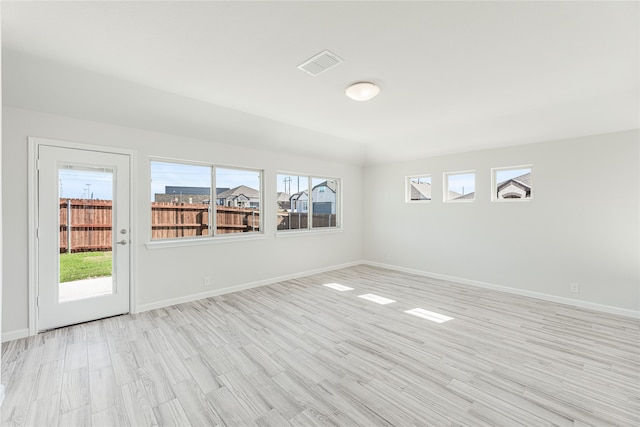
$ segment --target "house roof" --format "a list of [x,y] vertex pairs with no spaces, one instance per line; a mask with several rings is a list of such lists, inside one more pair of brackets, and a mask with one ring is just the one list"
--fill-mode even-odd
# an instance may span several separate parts
[[328,188],[335,193],[337,188],[337,184],[336,181],[331,180],[327,180],[322,182],[321,183],[314,186],[313,189],[315,189],[324,186]]
[[278,192],[277,195],[277,202],[288,202],[290,199],[290,195],[284,192]]
[[299,192],[295,193],[290,196],[290,200],[295,200],[299,199],[302,195],[308,195],[308,190],[306,190]]
[[[3,105],[213,141],[228,140],[229,135],[241,135],[232,142],[249,147],[359,163],[384,163],[449,153],[637,129],[639,83],[637,73],[638,2],[531,1],[527,2],[449,2],[437,1],[299,2],[186,1],[158,2],[6,1],[2,3]],[[380,85],[382,94],[368,103],[355,103],[342,95],[347,84],[369,78]],[[316,77],[299,70],[297,66],[327,48],[345,61]]]
[[[471,192],[464,195],[459,195],[453,199],[457,200],[471,200],[475,199],[475,192]],[[457,194],[459,193],[454,193]]]
[[411,182],[411,200],[431,200],[432,187],[430,183],[415,183]]
[[259,191],[244,185],[239,186],[223,192],[217,195],[216,198],[220,199],[238,196],[243,195],[251,199],[259,198],[260,196]]
[[497,187],[500,188],[505,184],[511,181],[513,181],[521,184],[526,187],[530,188],[531,186],[531,173],[527,173],[501,182],[497,184]]

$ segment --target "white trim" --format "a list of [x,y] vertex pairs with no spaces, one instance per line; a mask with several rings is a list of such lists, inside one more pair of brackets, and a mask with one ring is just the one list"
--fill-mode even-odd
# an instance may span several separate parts
[[5,386],[0,384],[0,408],[4,400],[5,396]]
[[563,297],[532,291],[525,290],[499,285],[435,273],[371,261],[362,261],[362,264],[377,267],[408,273],[431,278],[443,280],[466,285],[524,296],[557,303],[611,314],[640,319],[640,311],[627,309]]
[[264,232],[253,232],[251,233],[231,233],[227,236],[222,234],[215,236],[209,236],[197,238],[182,238],[160,239],[156,239],[145,243],[146,248],[152,250],[179,247],[192,246],[223,243],[240,242],[268,239]]
[[306,229],[302,229],[280,230],[276,231],[275,236],[278,238],[300,237],[305,236],[314,235],[329,234],[340,233],[344,231],[344,229],[340,227],[323,227],[325,228]]
[[[36,232],[38,221],[37,214],[38,192],[37,163],[39,145],[44,145],[65,148],[125,155],[129,157],[130,176],[129,181],[129,191],[130,197],[129,204],[130,230],[134,230],[137,223],[136,196],[136,189],[134,182],[137,176],[137,151],[117,147],[112,147],[35,137],[28,137],[28,255],[28,323],[27,336],[36,335],[38,331],[37,322],[37,275],[38,261],[37,256],[38,250],[37,245]],[[130,264],[129,275],[129,312],[134,313],[137,305],[136,288],[136,281],[137,275],[134,246],[135,248],[136,234],[130,233],[131,249],[129,253]],[[14,339],[23,338],[24,336],[13,335],[25,330],[19,330],[7,334]],[[3,343],[6,335],[2,334]]]
[[31,335],[28,328],[23,328],[25,329],[19,329],[14,331],[4,332],[2,333],[1,338],[2,343],[19,339],[24,338],[25,338]]
[[[26,336],[35,335],[37,332],[37,320],[36,315],[37,311],[36,298],[38,255],[36,234],[38,221],[37,212],[38,179],[37,174],[37,162],[38,144],[37,139],[29,137],[28,140],[28,327]],[[22,336],[17,336],[7,340],[22,338]],[[2,341],[5,342],[5,334],[2,334]]]
[[142,312],[174,305],[193,301],[211,297],[263,286],[307,276],[359,265],[363,263],[362,261],[356,261],[338,265],[310,270],[301,272],[248,283],[213,290],[206,292],[169,299],[146,304],[139,306],[137,312]]

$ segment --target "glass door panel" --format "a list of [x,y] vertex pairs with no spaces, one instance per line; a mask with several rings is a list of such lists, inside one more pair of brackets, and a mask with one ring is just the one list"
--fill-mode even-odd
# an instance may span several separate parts
[[113,294],[112,235],[113,223],[112,209],[113,205],[113,170],[89,168],[70,165],[61,165],[58,171],[60,190],[60,213],[59,266],[58,303]]

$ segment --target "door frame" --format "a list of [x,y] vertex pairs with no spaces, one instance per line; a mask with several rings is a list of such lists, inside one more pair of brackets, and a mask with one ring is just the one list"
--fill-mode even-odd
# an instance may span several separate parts
[[127,149],[36,137],[28,137],[28,322],[29,336],[37,335],[38,331],[38,308],[37,304],[38,290],[38,246],[39,242],[37,236],[38,218],[38,154],[40,146],[50,146],[62,148],[109,153],[128,156],[130,173],[129,188],[130,245],[129,256],[129,313],[137,313],[136,288],[136,282],[135,245],[137,233],[136,227],[137,221],[135,203],[135,186],[137,155],[136,151]]

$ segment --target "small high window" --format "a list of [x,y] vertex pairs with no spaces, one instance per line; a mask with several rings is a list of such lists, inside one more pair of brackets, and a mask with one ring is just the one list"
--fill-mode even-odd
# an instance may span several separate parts
[[416,202],[429,202],[432,198],[432,180],[430,175],[416,175],[406,177],[405,188],[405,200],[407,203]]
[[444,202],[469,202],[475,200],[475,171],[467,171],[463,172],[444,173]]
[[492,201],[518,201],[531,199],[532,195],[532,185],[531,181],[532,167],[529,165],[525,166],[521,166],[501,168],[496,168],[492,169]]

